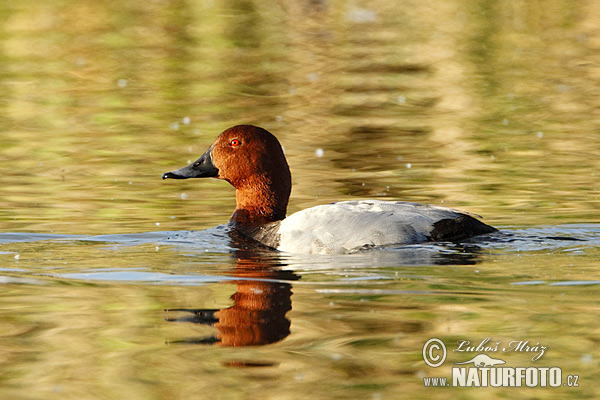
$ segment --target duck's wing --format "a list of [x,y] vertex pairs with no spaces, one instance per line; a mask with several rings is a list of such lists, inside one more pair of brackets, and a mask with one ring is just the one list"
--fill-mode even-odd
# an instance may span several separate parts
[[400,244],[407,244],[430,241],[454,241],[461,240],[474,236],[495,231],[495,228],[486,225],[470,215],[450,208],[424,205],[416,203],[373,200],[347,201],[313,207],[293,214],[281,221],[277,233],[279,250],[298,253],[317,253],[326,254],[347,253],[361,248]]

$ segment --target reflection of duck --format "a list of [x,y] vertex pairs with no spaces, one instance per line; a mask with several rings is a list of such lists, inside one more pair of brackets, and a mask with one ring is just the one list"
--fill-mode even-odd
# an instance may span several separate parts
[[456,241],[497,230],[468,214],[447,208],[414,203],[371,200],[341,202],[313,207],[293,214],[286,218],[286,210],[291,189],[291,175],[282,149],[277,139],[264,129],[249,125],[241,125],[225,130],[201,157],[186,167],[163,174],[163,179],[171,178],[176,179],[215,177],[230,182],[236,189],[236,208],[230,220],[230,226],[241,233],[267,246],[281,250],[296,253],[343,253],[363,248],[396,244],[405,244],[429,241]]
[[218,329],[218,334],[212,337],[184,341],[190,343],[202,343],[207,344],[214,343],[221,346],[239,346],[262,345],[273,343],[282,340],[290,334],[290,322],[285,316],[291,308],[291,284],[284,282],[298,279],[292,271],[282,271],[274,268],[272,264],[257,257],[251,258],[238,258],[238,263],[233,275],[242,279],[233,282],[237,283],[237,292],[231,296],[234,302],[233,306],[222,309],[168,309],[169,312],[185,312],[192,313],[193,317],[179,318],[167,318],[168,321],[190,322],[211,325]]

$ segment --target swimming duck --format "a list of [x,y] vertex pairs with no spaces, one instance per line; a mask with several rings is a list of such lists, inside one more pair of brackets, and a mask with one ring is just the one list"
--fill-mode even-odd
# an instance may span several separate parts
[[236,190],[236,208],[229,221],[229,227],[235,232],[271,248],[292,253],[341,254],[373,247],[408,244],[431,241],[460,241],[474,236],[495,232],[495,228],[485,224],[467,213],[443,207],[407,202],[372,200],[346,201],[316,206],[294,213],[286,218],[286,211],[291,189],[291,174],[282,148],[277,138],[265,129],[250,125],[238,125],[224,131],[200,158],[189,165],[162,175],[162,179],[217,178],[229,182]]

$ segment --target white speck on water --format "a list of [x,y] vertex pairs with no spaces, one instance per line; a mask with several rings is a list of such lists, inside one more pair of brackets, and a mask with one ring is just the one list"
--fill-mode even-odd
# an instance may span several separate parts
[[593,358],[591,354],[587,353],[583,355],[582,354],[581,361],[583,363],[588,364],[592,362]]
[[191,146],[188,147],[188,152],[191,153],[193,153],[193,147]]
[[334,361],[338,361],[342,359],[343,358],[341,354],[337,353],[333,353],[331,356],[331,359]]
[[157,253],[160,249],[160,247],[159,246],[155,246],[155,250]]
[[14,257],[15,260],[19,260],[20,259],[20,255],[18,254],[17,253]]
[[127,79],[119,79],[117,82],[117,86],[120,88],[124,88],[126,87],[128,83]]
[[324,153],[324,150],[320,148],[318,148],[317,150],[316,148],[315,155],[320,158],[323,157]]
[[195,129],[191,132],[195,135],[199,135],[200,134],[200,130],[199,129]]
[[316,73],[310,73],[306,75],[306,78],[309,82],[313,83],[319,80],[319,75]]
[[77,66],[81,67],[86,65],[87,63],[86,59],[84,58],[78,58],[75,63],[76,63]]
[[298,373],[294,375],[294,379],[297,381],[301,381],[304,380],[304,375],[302,373]]
[[502,121],[502,123],[504,126],[508,126],[509,122],[510,121],[506,118],[505,117]]
[[400,156],[400,155],[396,157],[396,160],[399,161],[403,160],[403,156]]
[[131,185],[134,183],[131,181],[129,181],[128,184]]
[[156,226],[160,226],[160,222],[156,222],[155,224]]
[[405,104],[406,102],[406,97],[403,95],[399,95],[401,96],[398,96],[397,100],[398,104]]
[[335,303],[333,302],[329,302],[329,306],[334,306]]
[[44,163],[43,162],[39,162],[39,165],[40,167],[43,166]]
[[412,168],[412,164],[411,163],[407,163],[406,166],[407,169],[411,169]]
[[295,87],[290,87],[288,91],[290,95],[295,95],[297,92],[297,88]]
[[180,197],[182,200],[186,200],[188,197],[189,196],[185,193],[181,193]]
[[275,119],[277,122],[282,122],[283,120],[283,116],[279,115],[277,115]]
[[191,122],[191,121],[190,117],[187,117],[187,116],[182,119],[182,123],[185,125],[189,125]]
[[364,187],[365,185],[364,181],[361,185],[362,186]]
[[495,160],[495,156],[492,154],[490,157],[490,158],[493,162]]
[[187,164],[191,164],[191,160],[187,160]]
[[347,15],[347,19],[352,22],[359,23],[371,23],[376,21],[377,17],[377,13],[373,10],[362,8],[355,8],[350,10]]
[[170,129],[173,130],[179,130],[180,128],[180,124],[178,122],[174,122],[170,124]]
[[538,131],[536,134],[538,138],[543,138],[543,134],[544,135],[542,131]]

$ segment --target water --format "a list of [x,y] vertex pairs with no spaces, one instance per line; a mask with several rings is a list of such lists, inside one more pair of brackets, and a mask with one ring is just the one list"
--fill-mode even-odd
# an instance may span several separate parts
[[[480,341],[489,336],[495,341],[530,340],[549,347],[537,365],[560,365],[566,373],[580,374],[580,390],[557,390],[562,395],[592,392],[597,354],[590,342],[590,327],[594,326],[599,281],[596,275],[600,229],[598,224],[506,230],[499,235],[459,245],[443,244],[413,245],[341,256],[298,256],[241,249],[229,241],[223,229],[195,232],[164,232],[83,237],[34,234],[2,234],[2,319],[4,366],[3,392],[9,397],[29,397],[31,380],[37,381],[34,396],[99,398],[192,396],[251,398],[257,390],[271,397],[293,389],[303,396],[315,392],[326,398],[352,396],[401,396],[408,387],[428,393],[419,383],[425,376],[449,376],[448,370],[432,373],[420,358],[424,338],[443,337],[448,345],[459,340]],[[534,365],[525,354],[501,355],[513,365]],[[554,396],[556,389],[547,389],[542,395]],[[471,357],[450,355],[456,362]]]
[[[517,2],[306,2],[274,3],[253,1],[121,2],[23,1],[3,4],[0,13],[0,168],[3,178],[0,213],[0,397],[21,399],[220,398],[365,398],[369,399],[481,397],[598,398],[598,308],[600,227],[598,177],[600,148],[597,8],[593,2],[528,4]],[[332,201],[374,198],[446,205],[483,215],[485,222],[501,228],[501,234],[462,243],[399,246],[342,256],[298,256],[251,249],[229,237],[224,226],[235,204],[233,188],[214,180],[161,181],[160,175],[198,157],[223,129],[239,123],[255,123],[273,132],[283,143],[294,179],[289,212]],[[533,351],[487,352],[491,357],[506,361],[506,366],[561,367],[564,375],[579,375],[578,387],[539,388],[427,388],[423,378],[450,377],[453,363],[466,361],[478,353],[452,351],[462,339],[477,344],[489,337],[491,343],[521,341],[548,347],[541,359],[532,362]],[[440,369],[427,366],[421,353],[426,340],[440,337],[449,349],[447,362]]]

